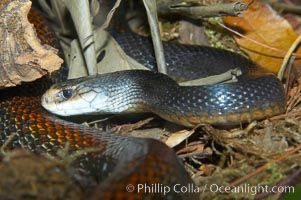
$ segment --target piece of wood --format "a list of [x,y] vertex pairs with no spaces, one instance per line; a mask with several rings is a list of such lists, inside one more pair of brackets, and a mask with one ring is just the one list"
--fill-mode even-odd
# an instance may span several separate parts
[[48,73],[50,73],[58,69],[64,61],[57,55],[58,51],[48,45],[42,45],[37,35],[33,25],[28,22],[27,16],[31,7],[31,2],[24,0],[15,0],[13,1],[5,1],[0,4],[0,42],[1,46],[0,51],[0,88],[10,87],[18,85],[22,82],[29,82],[37,79]]

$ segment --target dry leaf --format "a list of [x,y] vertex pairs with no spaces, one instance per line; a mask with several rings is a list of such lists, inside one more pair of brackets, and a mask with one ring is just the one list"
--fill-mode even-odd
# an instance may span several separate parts
[[[103,53],[103,58],[97,65],[97,70],[99,74],[108,73],[124,70],[142,69],[147,70],[145,67],[127,55],[126,54],[112,36],[107,32],[101,29],[97,30],[99,31],[94,32],[95,46],[98,56]],[[68,78],[76,78],[86,76],[88,75],[86,69],[84,65],[79,63],[85,63],[82,56],[78,54],[81,54],[81,50],[75,49],[76,45],[73,44],[71,52],[73,54],[69,57],[74,58],[71,62],[69,75]],[[79,42],[73,41],[74,44]]]
[[[239,32],[248,38],[264,44],[278,49],[280,51],[276,51],[268,48],[265,48],[253,42],[241,37],[235,36],[237,42],[243,51],[247,53],[251,60],[252,60],[267,70],[272,72],[277,73],[281,65],[283,57],[297,37],[298,36],[287,21],[276,13],[269,5],[256,1],[254,1],[249,7],[247,11],[243,12],[243,17],[224,17],[224,21],[226,25]],[[250,0],[243,0],[240,2],[248,3]],[[301,54],[300,49],[297,53]]]
[[112,131],[116,132],[120,132],[123,135],[125,135],[131,131],[136,130],[134,129],[138,129],[149,123],[149,122],[153,120],[153,118],[151,117],[144,120],[141,120],[136,123],[130,124],[125,124],[117,126],[113,128],[112,127]]
[[214,171],[215,171],[216,167],[217,166],[212,165],[208,164],[210,165],[206,164],[204,164],[200,166],[199,169],[199,170],[203,172],[203,174],[207,176],[211,176]]
[[185,140],[194,133],[194,129],[190,130],[182,130],[174,133],[169,136],[169,137],[165,142],[166,145],[172,148],[173,147],[179,144],[183,141]]
[[183,148],[177,151],[177,154],[187,153],[194,152],[200,152],[204,150],[204,148],[205,144],[201,143],[197,143],[199,144],[190,145],[186,146]]

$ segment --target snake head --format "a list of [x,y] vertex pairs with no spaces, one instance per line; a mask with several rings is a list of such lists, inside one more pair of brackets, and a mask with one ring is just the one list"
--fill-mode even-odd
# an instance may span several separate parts
[[52,87],[45,92],[41,99],[41,103],[44,108],[50,112],[62,116],[67,116],[87,114],[95,114],[98,110],[101,114],[101,112],[105,107],[107,105],[108,93],[106,90],[101,87],[91,86],[90,78],[85,80],[79,79],[70,80],[66,82],[53,85]]

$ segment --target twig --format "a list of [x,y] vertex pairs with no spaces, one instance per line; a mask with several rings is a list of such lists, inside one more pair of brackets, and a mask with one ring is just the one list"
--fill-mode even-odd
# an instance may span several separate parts
[[66,7],[69,11],[71,15],[73,21],[81,44],[82,49],[84,53],[85,60],[89,76],[90,75],[92,75],[97,74],[97,70],[96,65],[97,67],[96,58],[95,43],[93,35],[93,29],[90,10],[89,3],[88,1],[84,1],[78,0],[77,1],[71,0],[63,0],[64,3]]
[[178,83],[183,86],[202,85],[206,85],[215,84],[223,82],[233,82],[238,80],[235,78],[243,74],[240,68],[233,68],[235,69],[231,69],[221,74],[217,75],[210,76],[205,78],[196,79],[194,80]]
[[[287,74],[288,74],[285,84],[285,93],[287,98],[289,90],[290,88],[291,90],[291,84],[290,86],[291,78],[292,78],[291,74],[293,70],[293,66],[295,59],[295,58],[293,55],[289,60],[288,67],[289,65],[288,70]],[[287,108],[289,108],[288,106]]]
[[213,5],[203,6],[187,7],[177,6],[171,6],[170,9],[173,12],[181,13],[183,15],[189,16],[195,19],[207,18],[208,17],[229,16],[237,16],[241,15],[241,12],[247,10],[248,6],[246,4],[239,2],[235,2],[233,3],[217,4]]
[[117,8],[120,6],[121,0],[117,0],[114,5],[113,7],[108,14],[106,20],[102,26],[101,25],[101,29],[106,29],[109,25],[112,18]]
[[227,16],[237,16],[241,15],[242,11],[247,10],[248,6],[249,5],[244,3],[238,2],[228,3],[224,3],[208,5],[205,6],[200,4],[201,3],[197,4],[188,0],[177,1],[171,0],[166,0],[162,1],[158,1],[158,12],[162,15],[171,14],[171,13],[180,15],[187,16],[193,19],[197,19],[210,17]]
[[[279,188],[280,188],[284,186],[291,185],[295,178],[296,180],[296,177],[300,177],[301,173],[301,169],[300,168],[298,169],[292,174],[288,176],[277,184],[278,185],[274,185]],[[263,193],[261,193],[256,195],[255,200],[261,200],[265,198],[270,195],[272,194],[267,191]],[[279,197],[283,194],[279,192],[279,193],[274,194],[276,195],[275,198],[271,198],[274,199],[280,199]]]
[[[238,32],[230,28],[223,24],[219,23],[218,24],[227,30],[245,39],[262,47],[272,50],[276,52],[284,54],[283,55],[278,57],[283,58],[285,53],[287,52],[284,51],[276,48],[262,43],[252,39],[253,38],[249,38]],[[301,58],[301,55],[299,54],[294,53],[293,55],[299,58],[300,56]]]
[[166,62],[165,61],[164,52],[162,42],[160,38],[160,34],[158,26],[158,22],[157,11],[156,0],[143,0],[143,1],[147,14],[149,25],[151,32],[152,39],[154,47],[155,54],[157,65],[158,71],[162,73],[167,74]]
[[301,111],[296,111],[298,112],[293,112],[280,115],[276,116],[275,116],[269,119],[272,121],[283,119],[290,117],[292,117],[301,116]]
[[[288,99],[287,106],[287,111],[291,111],[301,100],[301,78],[300,76],[297,80],[298,85],[295,87],[291,88],[290,92],[288,93],[290,94],[286,93],[291,97]],[[290,78],[290,76],[287,77]]]
[[13,140],[17,134],[18,133],[15,132],[11,133],[11,135],[9,135],[7,139],[1,147],[0,150],[2,155],[5,155],[6,153],[5,148],[6,150],[7,146],[9,146],[13,141]]
[[278,73],[278,77],[281,81],[283,78],[284,74],[287,64],[288,63],[290,58],[299,45],[301,41],[301,35],[299,35],[292,45],[290,47],[284,58],[282,65]]
[[[266,169],[267,169],[267,164],[264,165],[258,168],[254,171],[253,171],[250,173],[236,180],[229,184],[229,186],[235,186],[240,184],[250,178],[258,174]],[[282,155],[275,159],[276,161],[280,161],[293,154],[300,150],[301,150],[301,145],[298,146],[290,151]]]

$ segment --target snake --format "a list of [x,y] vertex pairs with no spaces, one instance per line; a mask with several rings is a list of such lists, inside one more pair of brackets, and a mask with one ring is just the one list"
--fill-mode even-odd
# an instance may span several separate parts
[[[238,82],[199,86],[181,86],[168,76],[156,72],[141,70],[122,71],[62,82],[54,85],[44,94],[45,90],[53,83],[51,77],[44,77],[32,83],[24,83],[20,86],[0,91],[0,140],[2,145],[12,133],[16,134],[7,145],[10,149],[24,147],[36,153],[46,152],[54,155],[60,149],[64,149],[68,143],[68,151],[72,152],[93,147],[93,151],[77,157],[72,164],[87,170],[91,176],[99,181],[93,195],[94,199],[197,199],[199,191],[173,150],[155,139],[130,137],[94,129],[83,125],[67,121],[53,114],[64,115],[73,115],[80,111],[101,113],[152,112],[169,121],[187,126],[203,123],[217,125],[238,124],[266,118],[284,112],[285,106],[285,97],[281,83],[274,75],[260,71],[252,62],[237,54],[226,51],[208,47],[198,47],[168,43],[164,43],[169,73],[175,76],[179,75],[189,77],[219,73],[221,66],[226,70],[236,66],[240,67],[245,75],[237,78]],[[149,41],[132,34],[126,33],[115,35],[121,46],[132,57],[145,65],[154,66],[155,61]],[[42,27],[49,26],[42,16],[31,11],[30,20],[36,27],[38,34]],[[57,47],[57,41],[48,27],[46,35],[42,30],[40,39],[44,43]],[[202,62],[204,68],[190,71]],[[187,71],[179,73],[178,68],[184,65]],[[65,76],[64,72],[58,74],[56,78]]]
[[[90,114],[118,114],[148,112],[154,113],[162,118],[171,122],[190,127],[200,124],[208,124],[220,126],[233,126],[267,118],[284,112],[286,100],[282,84],[276,76],[263,70],[248,59],[235,53],[210,47],[182,45],[174,43],[163,43],[166,54],[166,60],[169,76],[154,71],[140,70],[127,70],[75,79],[53,85],[42,97],[42,105],[50,112],[62,116],[68,116]],[[129,56],[151,69],[155,69],[155,59],[151,41],[127,32],[117,34],[113,32],[113,36]],[[173,79],[189,79],[212,76],[238,67],[242,73],[241,77],[234,75],[237,80],[233,82],[208,85],[188,86],[181,86]]]

